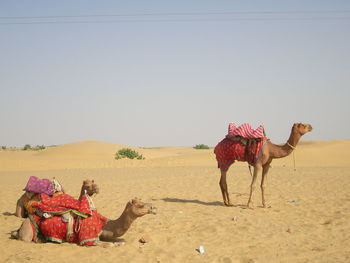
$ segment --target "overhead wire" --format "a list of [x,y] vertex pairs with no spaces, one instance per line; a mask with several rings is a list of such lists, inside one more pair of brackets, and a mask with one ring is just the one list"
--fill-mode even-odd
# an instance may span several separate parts
[[26,25],[35,24],[103,24],[124,23],[138,23],[143,22],[141,23],[154,22],[223,22],[228,21],[226,22],[233,21],[279,21],[277,20],[284,21],[293,21],[300,20],[298,21],[307,20],[349,20],[350,17],[320,17],[316,18],[243,18],[221,19],[169,19],[147,20],[112,20],[90,21],[50,21],[28,22],[3,22],[5,23],[0,22],[0,25],[22,25],[28,24]]
[[350,10],[291,10],[287,11],[235,11],[213,12],[196,12],[162,13],[145,13],[123,14],[98,14],[76,15],[63,15],[41,16],[0,16],[0,19],[33,19],[54,18],[71,18],[94,17],[127,17],[156,16],[189,16],[212,15],[231,15],[236,14],[234,15],[243,14],[325,14],[334,13],[332,14],[350,13]]
[[[285,11],[236,11],[214,12],[194,12],[172,13],[156,13],[112,14],[98,14],[76,15],[64,15],[42,16],[0,16],[0,20],[7,22],[0,22],[0,25],[22,25],[45,24],[101,24],[122,23],[167,22],[214,22],[237,21],[270,21],[279,20],[283,21],[312,20],[345,20],[350,19],[350,16],[343,16],[345,15],[350,14],[350,10],[289,10]],[[100,20],[75,20],[73,19],[86,18],[111,18],[109,17],[132,18],[137,18],[135,19]],[[289,15],[312,15],[314,16],[302,17],[294,17]],[[331,14],[333,16],[319,16],[319,15]],[[251,17],[255,15],[260,15],[260,17]],[[40,21],[31,21],[34,19],[38,19]],[[236,16],[234,17],[226,17],[228,16]],[[282,17],[277,15],[284,15]],[[341,14],[342,16],[337,16]]]

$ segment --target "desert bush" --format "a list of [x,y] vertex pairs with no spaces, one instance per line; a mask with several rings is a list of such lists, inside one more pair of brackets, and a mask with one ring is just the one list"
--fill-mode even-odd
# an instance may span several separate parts
[[210,149],[210,147],[204,144],[199,144],[193,147],[195,149]]
[[37,151],[46,149],[47,148],[43,145],[38,145],[33,148],[32,149]]
[[28,150],[32,149],[30,144],[26,144],[23,148],[23,150]]
[[5,146],[0,147],[4,150],[6,150],[8,148]]
[[129,148],[122,148],[124,149],[120,149],[115,155],[115,159],[120,159],[124,158],[135,159],[135,158],[139,160],[143,160],[145,159],[142,155],[135,151]]
[[32,150],[37,151],[42,150],[47,148],[43,145],[38,145],[33,147],[29,144],[27,144],[21,149],[26,150]]

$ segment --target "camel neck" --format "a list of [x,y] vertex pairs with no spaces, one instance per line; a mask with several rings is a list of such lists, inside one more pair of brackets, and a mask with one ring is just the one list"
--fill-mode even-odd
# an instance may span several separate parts
[[270,156],[275,159],[278,158],[282,158],[287,156],[292,153],[299,141],[301,137],[301,135],[292,131],[289,138],[285,144],[281,145],[276,145],[271,143],[272,148],[271,146]]
[[132,214],[129,210],[127,206],[119,218],[115,220],[111,220],[113,231],[115,236],[121,236],[125,233],[127,232],[133,222],[137,217]]
[[86,192],[82,189],[79,197],[78,200],[81,201],[83,196],[85,193]]

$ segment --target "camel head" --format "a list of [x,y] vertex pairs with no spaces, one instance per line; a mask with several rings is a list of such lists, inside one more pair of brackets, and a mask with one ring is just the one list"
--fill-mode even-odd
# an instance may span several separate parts
[[140,199],[136,198],[133,199],[127,203],[127,208],[126,206],[127,211],[131,213],[134,217],[139,217],[143,216],[147,214],[156,214],[156,208],[151,204],[142,202]]
[[83,193],[86,189],[86,193],[90,196],[91,196],[96,193],[96,194],[99,193],[99,189],[97,185],[98,184],[95,184],[94,180],[84,180],[83,182],[82,189],[81,189]]
[[312,126],[310,124],[296,123],[293,125],[292,132],[295,133],[300,134],[301,136],[307,133],[312,131]]

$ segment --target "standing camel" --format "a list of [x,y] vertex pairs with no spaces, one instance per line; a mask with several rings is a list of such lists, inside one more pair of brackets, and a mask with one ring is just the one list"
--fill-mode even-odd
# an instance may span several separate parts
[[[249,199],[247,205],[248,208],[253,208],[252,199],[253,194],[255,187],[257,176],[260,173],[262,173],[261,186],[262,199],[262,203],[263,207],[266,207],[265,196],[266,179],[271,163],[273,159],[282,158],[287,156],[292,153],[299,141],[301,136],[313,130],[310,124],[295,123],[292,128],[290,136],[286,143],[282,145],[278,145],[271,143],[268,139],[261,149],[261,153],[259,157],[253,165],[254,169],[252,180],[250,187],[250,192]],[[227,138],[222,141],[215,147],[215,151],[216,157],[218,161],[218,165],[221,171],[221,177],[219,183],[223,198],[224,204],[227,206],[234,206],[231,202],[229,197],[227,183],[226,179],[226,175],[230,165],[236,160],[234,159],[230,160],[230,162],[225,164],[226,165],[221,165],[219,161],[220,158],[218,153],[223,144],[225,144],[229,138]],[[245,161],[245,160],[239,159]]]

